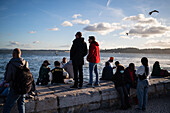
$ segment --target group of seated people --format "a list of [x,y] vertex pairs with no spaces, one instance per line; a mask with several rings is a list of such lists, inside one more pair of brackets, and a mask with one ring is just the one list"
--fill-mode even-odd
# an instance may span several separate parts
[[39,75],[38,79],[37,80],[36,84],[39,85],[40,82],[41,84],[42,85],[47,85],[49,81],[50,82],[52,83],[50,84],[59,83],[65,83],[64,79],[68,79],[73,78],[74,75],[73,70],[72,62],[71,61],[67,62],[67,59],[64,57],[61,63],[59,61],[55,61],[54,64],[55,68],[51,70],[50,67],[47,66],[51,65],[48,60],[45,60],[40,68]]

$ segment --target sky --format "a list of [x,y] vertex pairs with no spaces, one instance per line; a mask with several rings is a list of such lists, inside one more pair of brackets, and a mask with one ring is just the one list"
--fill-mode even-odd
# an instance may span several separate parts
[[[169,13],[170,9],[170,0],[0,0],[0,49],[7,48],[12,49],[17,47],[23,49],[48,49],[67,50],[71,48],[72,42],[75,38],[75,32],[81,31],[86,42],[88,43],[88,36],[95,36],[100,45],[100,49],[108,49],[117,48],[134,47],[143,49],[144,48],[170,48],[170,17]],[[155,10],[159,11],[159,13],[155,12],[150,15],[149,16],[149,12]]]

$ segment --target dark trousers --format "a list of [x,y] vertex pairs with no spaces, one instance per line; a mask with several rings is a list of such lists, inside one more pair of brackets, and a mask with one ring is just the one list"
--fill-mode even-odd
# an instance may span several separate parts
[[126,107],[130,105],[129,102],[128,92],[126,86],[119,86],[121,87],[117,87],[116,89],[120,95],[121,102],[121,106],[124,107]]
[[82,86],[83,84],[83,65],[78,65],[80,66],[74,65],[73,64],[74,76],[74,81],[75,79],[74,85],[77,86],[78,86],[78,72],[79,74],[79,84],[80,82],[79,86]]

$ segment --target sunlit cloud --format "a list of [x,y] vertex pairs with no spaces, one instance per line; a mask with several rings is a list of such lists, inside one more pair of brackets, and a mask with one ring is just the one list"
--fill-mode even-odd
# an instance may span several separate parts
[[72,23],[68,21],[65,21],[60,25],[65,26],[70,26],[70,27],[74,25]]
[[78,19],[76,18],[83,16],[80,14],[75,14],[71,17],[76,19]]
[[35,31],[31,31],[27,33],[33,34],[37,32]]
[[26,48],[30,48],[34,47],[30,44],[22,44],[16,41],[9,41],[9,44],[5,46],[12,47],[21,47],[24,48],[22,47]]
[[36,44],[40,43],[40,41],[35,41],[32,43]]
[[170,48],[170,39],[165,39],[167,40],[150,40],[145,43],[145,46],[150,47],[157,47],[166,48]]
[[60,29],[56,27],[57,28],[53,28],[47,29],[50,31],[58,31]]
[[170,31],[170,27],[165,25],[162,25],[160,21],[159,23],[157,19],[152,17],[148,17],[148,18],[143,15],[144,14],[140,14],[136,16],[131,16],[123,18],[124,21],[127,20],[135,22],[133,26],[131,26],[131,27],[128,33],[129,33],[130,36],[137,37],[144,37],[149,38],[160,37],[164,35],[168,32]]
[[96,32],[102,35],[105,35],[116,30],[122,29],[122,26],[118,23],[110,23],[112,24],[108,23],[102,22],[104,23],[97,23],[90,25],[87,26],[83,29],[86,31],[92,32]]
[[80,19],[76,19],[71,21],[76,24],[86,25],[84,24],[89,24],[90,22],[91,21],[87,19],[85,20]]

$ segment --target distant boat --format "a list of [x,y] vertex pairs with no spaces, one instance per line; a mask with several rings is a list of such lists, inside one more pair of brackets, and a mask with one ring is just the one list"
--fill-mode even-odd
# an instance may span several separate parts
[[58,56],[58,51],[55,52],[56,56]]

